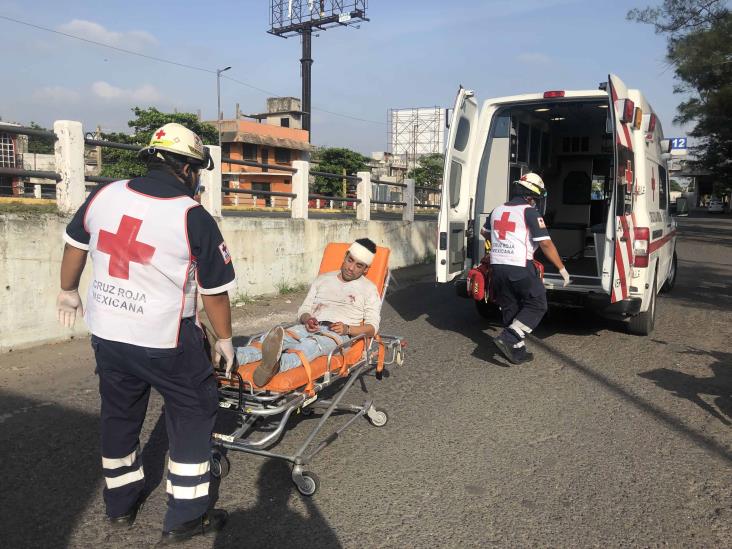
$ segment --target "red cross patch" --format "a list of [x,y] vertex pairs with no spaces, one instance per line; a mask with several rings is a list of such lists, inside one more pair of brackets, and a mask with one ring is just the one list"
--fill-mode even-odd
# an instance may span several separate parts
[[136,240],[143,221],[123,214],[116,234],[100,229],[97,245],[97,250],[110,255],[109,264],[109,276],[129,280],[129,270],[130,262],[142,264],[148,264],[154,255],[155,247]]
[[224,241],[218,247],[219,249],[225,264],[227,264],[231,262],[231,256],[229,251]]
[[155,135],[156,139],[160,139],[167,134],[161,129]]
[[504,212],[501,219],[494,221],[494,229],[498,231],[498,236],[500,240],[504,240],[509,232],[515,231],[516,227],[515,222],[510,222],[510,212]]

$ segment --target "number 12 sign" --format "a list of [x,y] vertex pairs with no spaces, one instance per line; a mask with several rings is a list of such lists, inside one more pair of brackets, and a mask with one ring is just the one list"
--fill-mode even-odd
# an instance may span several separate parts
[[683,150],[687,149],[687,137],[680,137],[678,138],[671,138],[670,140],[671,146],[671,150]]

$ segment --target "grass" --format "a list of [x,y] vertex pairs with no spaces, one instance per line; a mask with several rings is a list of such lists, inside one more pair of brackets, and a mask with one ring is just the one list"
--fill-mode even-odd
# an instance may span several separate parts
[[435,259],[435,254],[430,253],[428,254],[422,258],[421,263],[423,264],[427,264],[434,263]]
[[231,304],[236,307],[244,306],[255,302],[255,299],[245,293],[241,292],[235,295],[232,299]]
[[55,201],[43,201],[31,202],[27,200],[14,200],[0,200],[0,213],[9,214],[15,214],[34,213],[38,214],[59,213]]
[[289,283],[285,281],[281,281],[281,282],[277,284],[278,294],[281,295],[286,295],[300,292],[307,288],[307,285],[303,284],[289,285]]

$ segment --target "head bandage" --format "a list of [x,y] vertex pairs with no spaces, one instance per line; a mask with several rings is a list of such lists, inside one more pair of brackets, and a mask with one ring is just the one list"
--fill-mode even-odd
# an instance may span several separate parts
[[370,251],[364,246],[357,242],[355,242],[349,247],[348,251],[355,260],[364,264],[370,266],[373,260],[375,254]]

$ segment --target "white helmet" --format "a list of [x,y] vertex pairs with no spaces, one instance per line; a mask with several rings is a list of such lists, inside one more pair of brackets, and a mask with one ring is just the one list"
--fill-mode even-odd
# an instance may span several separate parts
[[197,134],[179,123],[168,123],[156,130],[152,135],[148,146],[140,150],[140,154],[154,155],[164,161],[164,157],[158,151],[164,151],[180,155],[192,160],[191,163],[208,170],[213,169],[213,163],[208,149]]
[[535,173],[526,173],[519,180],[514,182],[517,185],[519,185],[530,191],[535,196],[542,198],[546,196],[546,192],[544,183],[541,177]]

